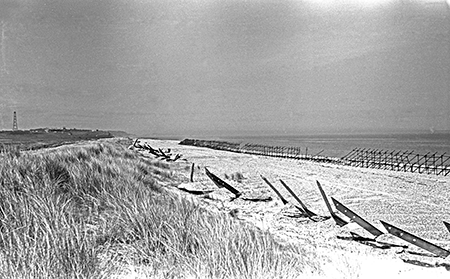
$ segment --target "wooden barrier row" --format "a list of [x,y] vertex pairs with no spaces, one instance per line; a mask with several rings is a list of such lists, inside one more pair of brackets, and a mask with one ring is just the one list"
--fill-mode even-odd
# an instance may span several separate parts
[[398,151],[371,149],[355,148],[345,156],[341,158],[341,162],[346,165],[360,167],[381,169],[398,171],[423,173],[447,176],[450,172],[450,156],[444,154],[437,155],[437,152],[432,154],[430,152],[424,155],[418,154],[413,151]]
[[244,144],[219,141],[206,140],[186,139],[178,143],[182,145],[186,145],[209,148],[219,150],[248,154],[266,156],[300,160],[309,160],[321,162],[328,162],[335,163],[341,159],[338,158],[320,156],[323,150],[315,154],[308,154],[308,148],[277,146],[269,146],[258,144],[254,144],[248,143]]
[[322,151],[313,155],[308,153],[308,148],[275,146],[270,146],[249,143],[243,144],[220,141],[206,140],[186,139],[178,143],[182,145],[188,145],[226,151],[249,154],[300,160],[309,160],[313,161],[340,164],[358,167],[382,169],[387,170],[422,173],[440,175],[446,176],[450,174],[450,156],[445,154],[438,155],[430,152],[424,155],[418,154],[413,151],[396,151],[375,149],[359,148],[354,149],[342,158],[337,158],[321,156]]

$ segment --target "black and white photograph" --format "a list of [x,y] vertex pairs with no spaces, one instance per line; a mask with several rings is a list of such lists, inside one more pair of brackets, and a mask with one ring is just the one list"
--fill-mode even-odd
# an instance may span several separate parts
[[0,0],[0,279],[66,278],[133,279],[156,278],[265,279],[450,278],[450,0]]

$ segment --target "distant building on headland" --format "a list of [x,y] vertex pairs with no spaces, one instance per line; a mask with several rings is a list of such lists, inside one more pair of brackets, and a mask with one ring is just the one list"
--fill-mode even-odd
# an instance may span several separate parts
[[31,129],[29,130],[31,134],[32,133],[49,133],[49,128],[37,128],[35,129]]

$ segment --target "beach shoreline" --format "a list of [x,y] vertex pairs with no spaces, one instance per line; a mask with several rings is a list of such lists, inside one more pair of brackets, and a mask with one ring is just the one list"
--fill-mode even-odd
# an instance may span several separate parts
[[[450,186],[450,177],[360,168],[308,161],[269,157],[214,150],[207,148],[179,145],[179,141],[171,140],[141,139],[153,148],[170,149],[173,153],[181,154],[184,161],[178,162],[183,166],[178,173],[180,184],[178,188],[213,192],[202,196],[196,196],[176,189],[181,195],[194,200],[210,210],[227,213],[272,234],[282,243],[300,243],[309,249],[313,249],[336,264],[329,272],[338,272],[339,265],[352,266],[364,278],[377,268],[378,263],[390,267],[385,270],[386,275],[398,277],[419,272],[425,272],[439,277],[449,275],[445,267],[429,268],[404,263],[405,260],[413,260],[419,263],[445,263],[445,261],[431,256],[425,251],[387,234],[383,237],[390,241],[408,245],[408,249],[397,248],[381,249],[342,239],[350,235],[351,231],[367,236],[364,231],[353,223],[342,228],[335,225],[332,219],[319,222],[313,222],[301,216],[293,205],[299,205],[281,186],[279,179],[285,181],[308,207],[319,215],[328,216],[328,212],[316,186],[316,181],[320,182],[328,195],[343,203],[381,230],[380,220],[396,225],[446,249],[450,249],[450,234],[441,221],[450,220],[450,200],[445,190]],[[233,199],[233,195],[223,188],[217,188],[204,172],[205,167],[242,193],[241,198]],[[290,202],[285,206],[260,177],[267,177]],[[194,166],[194,182],[189,182],[192,163]],[[234,179],[233,174],[240,174],[242,179]]]

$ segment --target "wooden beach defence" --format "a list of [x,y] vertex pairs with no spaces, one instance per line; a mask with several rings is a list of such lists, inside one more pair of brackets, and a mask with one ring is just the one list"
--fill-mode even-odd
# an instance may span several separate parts
[[[332,197],[331,198],[337,210],[348,218],[342,219],[332,208],[323,188],[319,181],[316,181],[320,193],[330,214],[337,226],[343,227],[353,222],[369,232],[374,237],[364,237],[354,232],[350,232],[351,238],[336,236],[341,239],[350,240],[381,249],[388,249],[394,247],[400,247],[407,250],[410,246],[384,242],[377,240],[381,236],[387,234],[374,226],[352,210]],[[450,259],[450,251],[419,237],[392,225],[380,220],[387,233],[399,238],[411,244],[429,252],[438,257]],[[225,188],[235,196],[229,201],[231,202],[238,198],[249,201],[270,201],[272,198],[264,199],[248,199],[240,197],[243,193],[233,187],[215,175],[207,168],[205,168],[206,175],[212,180],[212,182],[220,188]],[[308,209],[300,199],[284,181],[280,179],[282,185],[300,205],[295,207],[309,219],[315,222],[318,222],[326,220],[331,217],[325,216],[320,216]],[[176,161],[172,159],[182,157],[178,153],[175,157],[169,156],[170,150],[154,149],[147,145],[141,146],[136,141],[133,145],[148,151],[157,157],[161,157],[168,161]],[[274,186],[270,183],[268,179],[261,175],[262,180],[276,193],[284,205],[289,203]],[[410,263],[438,267],[443,264],[428,265],[415,260]],[[195,164],[192,162],[190,181],[193,181],[193,171]],[[394,158],[403,154],[398,152],[389,156]],[[443,222],[446,228],[450,231],[450,224],[444,221]],[[430,256],[426,254],[419,254],[428,258]],[[346,157],[356,156],[351,154]],[[377,154],[375,151],[371,154]],[[357,153],[356,149],[353,153]],[[408,154],[413,154],[409,151]]]
[[335,205],[336,209],[342,213],[346,216],[351,220],[352,220],[376,237],[377,237],[383,234],[383,232],[382,232],[364,219],[344,205],[332,197],[331,199]]
[[329,162],[331,163],[339,161],[339,159],[330,157],[320,156],[324,149],[315,154],[308,154],[308,148],[277,146],[269,146],[258,144],[247,143],[245,144],[227,142],[223,141],[205,140],[189,139],[185,139],[178,144],[183,145],[211,148],[212,149],[240,153],[283,158],[301,160],[310,160],[320,162]]
[[448,231],[450,232],[450,223],[443,221],[444,224]]
[[[383,235],[384,233],[344,205],[332,197],[331,198],[337,209],[347,217],[349,218],[350,222],[354,222],[367,231],[372,234],[375,238],[365,238],[358,235],[352,232],[353,238],[351,239],[359,242],[384,249],[394,247],[399,247],[408,248],[406,246],[383,242],[380,242],[376,240],[379,236]],[[440,247],[412,234],[380,220],[381,223],[385,228],[387,232],[405,241],[422,249],[432,253],[437,256],[442,258],[446,258],[450,256],[450,251]],[[331,215],[338,226],[346,226],[348,223],[334,213],[319,182],[317,180],[317,184]],[[445,226],[448,228],[449,224],[444,221]]]
[[242,193],[218,177],[212,173],[205,167],[205,172],[208,177],[213,181],[216,186],[220,188],[224,187],[225,188],[233,194],[235,195],[235,198],[238,198]]
[[288,204],[288,202],[281,194],[264,176],[260,175],[263,180],[276,194],[281,200],[282,201],[284,205]]
[[[323,221],[328,219],[331,217],[325,216],[320,216],[308,209],[308,208],[299,198],[290,188],[291,187],[287,186],[285,182],[280,179],[281,184],[286,188],[291,196],[300,204],[300,207],[295,205],[293,206],[296,208],[303,214],[312,221],[315,222]],[[261,175],[260,175],[264,182],[273,190],[283,203],[285,205],[289,203],[273,185],[268,179]]]
[[429,152],[426,154],[418,154],[413,151],[382,150],[378,149],[359,148],[355,148],[341,159],[341,163],[347,165],[359,167],[381,169],[407,172],[433,174],[446,176],[450,174],[450,155],[433,153]]
[[322,197],[331,216],[335,222],[338,226],[342,227],[348,224],[348,222],[344,220],[335,213],[331,207],[331,206],[327,197],[319,181],[316,181],[320,193]]
[[327,157],[319,155],[325,150],[323,150],[313,155],[308,153],[308,148],[292,147],[268,146],[248,143],[244,144],[210,140],[185,139],[178,144],[183,145],[188,145],[226,151],[249,154],[300,160],[307,160],[359,167],[418,173],[441,175],[445,176],[450,175],[450,156],[445,153],[439,155],[437,153],[418,154],[413,151],[405,151],[387,150],[364,148],[355,148],[346,155],[340,158]]
[[131,149],[144,150],[151,154],[157,158],[164,160],[168,162],[174,162],[181,158],[183,156],[180,154],[174,154],[176,155],[171,154],[171,150],[169,149],[165,151],[164,151],[160,148],[156,149],[151,147],[151,146],[146,143],[141,143],[139,139],[135,139],[137,140],[134,140],[133,144],[128,147],[128,149]]
[[421,238],[394,226],[383,221],[380,221],[389,233],[402,239],[412,244],[432,253],[437,256],[442,258],[446,258],[450,255],[450,251],[447,250],[440,247]]
[[[369,238],[360,236],[359,234],[353,233],[351,239],[358,242],[383,249],[398,247],[407,248],[407,246],[377,241],[376,238],[383,235],[384,233],[344,205],[332,197],[331,198],[336,208],[336,209],[349,218],[350,222],[354,222],[373,235],[375,238]],[[389,233],[420,248],[430,252],[439,257],[444,258],[449,256],[450,252],[419,237],[384,222],[380,221],[387,231]],[[338,226],[342,227],[349,224],[349,222],[345,221],[333,211],[324,191],[320,183],[316,181],[320,192],[332,217]],[[301,206],[301,208],[296,206],[298,210],[306,215],[310,220],[317,222],[317,221],[311,218],[318,215],[308,209],[287,184],[280,180],[282,184]],[[236,199],[242,194],[231,186],[213,174],[206,168],[205,169],[206,173],[218,187],[224,187],[235,195]],[[261,175],[261,177],[266,183],[277,195],[282,201],[285,206],[288,202],[281,194],[268,180],[268,179]],[[448,227],[448,223],[444,222],[445,226]]]
[[305,205],[297,196],[284,181],[280,179],[281,184],[285,187],[285,188],[294,198],[300,205],[303,210],[308,216],[309,217],[317,216],[317,214],[309,210]]

